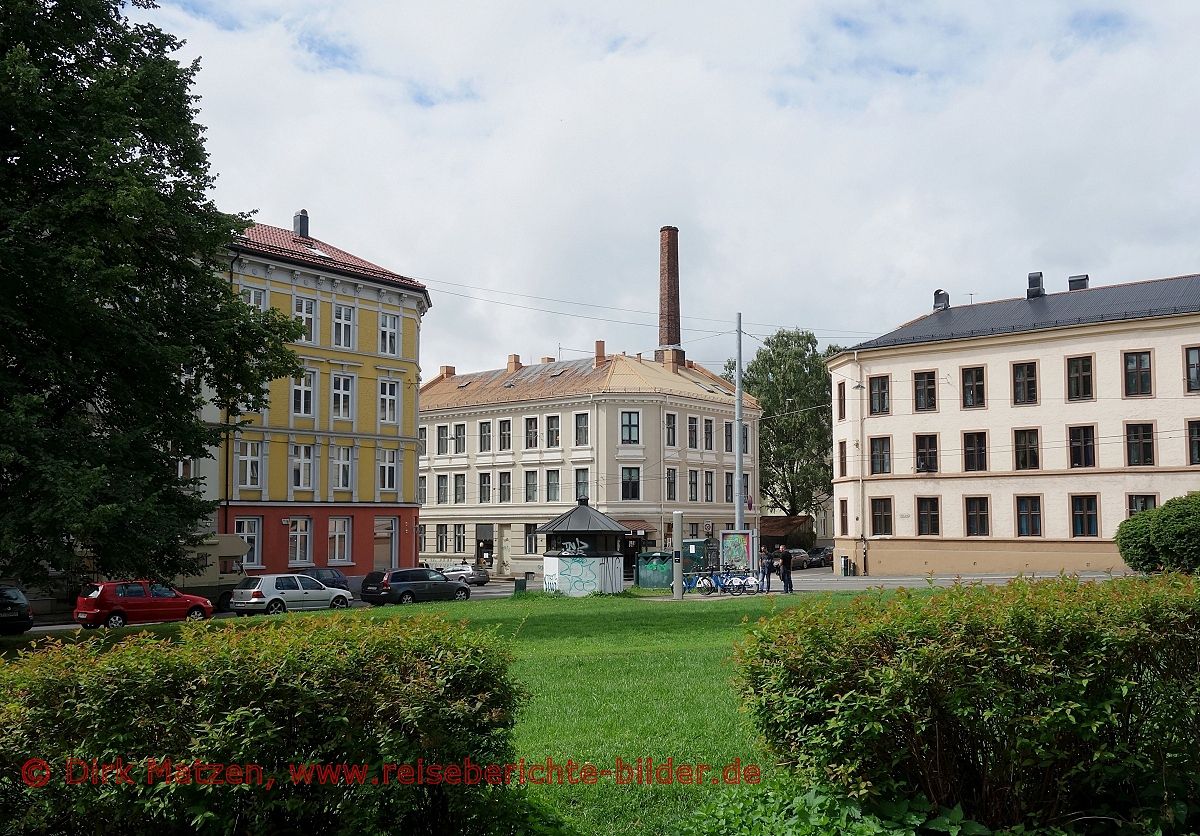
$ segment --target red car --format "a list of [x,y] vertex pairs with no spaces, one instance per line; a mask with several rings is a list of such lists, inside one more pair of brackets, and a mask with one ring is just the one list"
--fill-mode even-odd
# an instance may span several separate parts
[[213,617],[213,605],[208,599],[183,593],[165,584],[147,581],[109,581],[85,584],[78,597],[73,619],[87,630],[103,626],[117,628],[130,624],[187,620],[201,620]]

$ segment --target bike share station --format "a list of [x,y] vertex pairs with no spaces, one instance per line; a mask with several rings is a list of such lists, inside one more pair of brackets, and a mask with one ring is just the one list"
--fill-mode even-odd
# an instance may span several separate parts
[[[673,512],[674,549],[671,559],[672,576],[669,585],[672,589],[674,599],[681,600],[685,592],[695,591],[707,596],[715,593],[742,594],[755,594],[759,591],[758,570],[758,532],[751,530],[720,530],[716,549],[710,549],[711,539],[687,540],[682,539],[683,512]],[[639,562],[639,585],[644,585],[642,577],[652,584],[664,579],[665,561],[656,553],[647,560],[645,567]]]

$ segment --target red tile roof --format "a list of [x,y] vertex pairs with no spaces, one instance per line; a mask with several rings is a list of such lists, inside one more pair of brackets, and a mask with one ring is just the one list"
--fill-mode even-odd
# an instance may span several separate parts
[[425,291],[425,287],[421,282],[392,272],[318,239],[298,236],[292,230],[263,224],[254,224],[234,241],[233,249],[269,257],[278,257],[291,262],[354,275],[409,289]]

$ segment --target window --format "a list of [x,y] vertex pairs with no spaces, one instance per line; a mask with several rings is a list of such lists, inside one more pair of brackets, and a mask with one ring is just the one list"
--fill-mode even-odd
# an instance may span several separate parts
[[1091,426],[1068,427],[1070,455],[1070,464],[1071,468],[1086,467],[1092,467],[1096,466],[1095,451],[1095,429]]
[[620,414],[620,442],[623,444],[640,444],[640,413],[633,411],[622,411]]
[[242,488],[261,488],[261,442],[255,441],[238,441],[236,445],[237,472],[238,486]]
[[453,500],[455,504],[462,504],[466,502],[466,487],[465,482],[466,478],[466,474],[454,474],[453,478],[454,489]]
[[989,536],[989,499],[985,497],[966,497],[966,536]]
[[447,504],[449,500],[449,479],[448,475],[443,474],[437,476],[437,504]]
[[971,367],[963,369],[961,373],[962,385],[962,408],[980,408],[985,406],[985,390],[984,367]]
[[234,533],[246,541],[250,547],[242,559],[243,565],[249,567],[258,567],[262,565],[260,533],[261,533],[261,517],[242,517],[235,519],[234,528]]
[[379,354],[389,356],[398,356],[400,341],[400,317],[396,314],[381,313],[379,319]]
[[398,382],[393,380],[380,380],[379,385],[379,420],[384,423],[398,423]]
[[621,496],[622,500],[640,500],[640,468],[634,467],[621,467]]
[[329,528],[328,533],[329,537],[327,559],[328,563],[347,563],[352,562],[350,543],[351,527],[351,520],[347,517],[331,517],[328,522]]
[[526,554],[537,554],[537,536],[536,531],[538,527],[537,524],[525,524],[524,530],[525,532],[525,550]]
[[332,449],[333,455],[331,476],[334,489],[350,489],[352,485],[352,462],[353,448],[346,446],[340,446],[334,445]]
[[963,434],[963,471],[987,471],[987,437],[986,432],[969,432]]
[[437,553],[446,553],[448,544],[448,524],[438,524],[436,527],[436,536],[435,549]]
[[688,500],[696,503],[699,499],[699,470],[688,469]]
[[546,431],[547,435],[546,448],[559,448],[561,444],[560,416],[556,415],[551,415],[546,417]]
[[914,373],[914,411],[918,412],[936,410],[937,404],[937,384],[936,373],[931,371]]
[[305,370],[300,377],[293,379],[292,386],[292,411],[294,416],[309,417],[314,416],[313,405],[313,396],[316,379],[316,370]]
[[427,456],[427,427],[421,426],[418,430],[418,450],[420,456]]
[[446,425],[440,425],[436,427],[437,435],[437,455],[447,455],[449,452],[449,427]]
[[1041,496],[1016,496],[1017,532],[1018,537],[1042,536],[1041,520]]
[[870,404],[869,409],[870,415],[885,415],[890,413],[890,378],[886,376],[877,376],[869,378]]
[[311,519],[307,517],[290,517],[289,522],[289,532],[288,559],[289,565],[304,564],[311,563]]
[[465,454],[467,445],[466,438],[466,423],[453,424],[454,454]]
[[266,304],[266,297],[263,289],[243,287],[240,291],[240,298],[246,304],[260,310],[265,310]]
[[332,395],[332,417],[336,419],[352,419],[352,393],[353,379],[350,375],[334,374],[331,379]]
[[453,531],[453,549],[454,553],[464,553],[466,548],[465,541],[466,524],[455,524]]
[[665,413],[665,446],[669,447],[673,447],[677,446],[677,415],[674,413]]
[[698,449],[699,445],[699,422],[697,417],[688,416],[688,449]]
[[935,536],[940,534],[940,500],[935,497],[917,498],[917,535],[922,536]]
[[844,420],[846,416],[846,385],[844,381],[838,383],[837,390],[837,414],[838,420]]
[[1125,370],[1124,393],[1127,397],[1144,396],[1152,396],[1151,363],[1149,351],[1124,352],[1124,366]]
[[938,434],[920,434],[915,436],[915,470],[919,473],[935,473],[939,471],[938,454]]
[[524,472],[524,502],[538,502],[538,475],[537,471],[529,470]]
[[589,497],[590,493],[590,485],[589,470],[586,468],[577,468],[574,473],[575,479],[575,495],[576,499]]
[[294,319],[302,325],[303,331],[299,341],[311,343],[315,342],[315,312],[316,300],[303,297],[294,297]]
[[731,472],[727,472],[724,474],[725,496],[725,503],[734,503],[736,500],[734,495],[735,491],[734,478],[735,474]]
[[312,489],[313,445],[292,444],[291,449],[292,478],[291,483],[293,488],[302,489]]
[[1067,358],[1067,397],[1068,401],[1092,400],[1094,396],[1093,391],[1093,380],[1092,357],[1088,356]]
[[1189,450],[1188,461],[1189,465],[1195,465],[1200,464],[1200,421],[1190,421],[1188,424],[1188,446]]
[[742,452],[743,456],[750,456],[749,433],[749,425],[744,423],[743,423],[741,428],[742,444]]
[[743,503],[747,502],[750,496],[750,474],[744,472],[742,478],[742,493]]
[[392,491],[396,490],[398,455],[398,450],[390,449],[382,449],[380,453],[380,458],[378,466],[379,484],[379,490]]
[[575,446],[586,446],[589,442],[589,415],[586,413],[578,413],[574,415],[575,429]]
[[512,444],[511,419],[500,419],[498,431],[499,437],[499,451],[507,451],[512,449]]
[[839,441],[838,448],[839,477],[845,477],[847,474],[847,442],[845,440]]
[[699,523],[689,523],[689,538],[697,538],[699,535]]
[[714,449],[714,421],[710,418],[705,418],[703,423],[704,433],[704,450],[711,451]]
[[422,505],[427,504],[427,477],[423,475],[418,477],[418,503]]
[[724,424],[724,451],[727,453],[734,453],[734,443],[733,422],[725,421]]
[[714,472],[706,470],[704,473],[704,502],[714,502]]
[[1200,392],[1200,347],[1189,347],[1185,349],[1185,377],[1186,379],[1185,388],[1188,393]]
[[1152,424],[1126,424],[1127,466],[1149,466],[1154,464],[1154,433]]
[[872,524],[872,536],[888,536],[892,534],[892,500],[888,498],[871,498]]
[[478,452],[491,452],[491,428],[492,426],[490,421],[481,421],[478,425]]
[[676,501],[677,495],[677,468],[667,468],[665,477],[666,483],[666,501]]
[[840,536],[849,536],[848,513],[848,500],[844,499],[839,499],[839,532]]
[[1013,403],[1018,405],[1033,404],[1038,403],[1037,382],[1037,364],[1032,361],[1012,364]]
[[499,502],[504,503],[511,502],[511,492],[512,488],[511,481],[511,472],[505,471],[499,473]]
[[481,503],[491,503],[491,473],[479,473],[478,500]]
[[525,449],[536,449],[539,445],[538,417],[527,417],[524,422],[525,426]]
[[560,501],[560,471],[557,469],[550,469],[546,471],[546,502],[556,502]]
[[1040,468],[1039,443],[1039,431],[1035,429],[1019,429],[1014,431],[1014,469],[1019,470],[1035,470]]
[[1094,495],[1077,495],[1071,497],[1072,537],[1098,537],[1098,497]]
[[872,475],[891,473],[891,462],[890,437],[877,437],[869,439],[870,453],[870,471]]
[[353,348],[353,338],[354,308],[348,305],[334,304],[333,309],[333,346],[344,348]]
[[1146,510],[1150,510],[1157,507],[1157,495],[1135,494],[1129,494],[1127,497],[1127,517],[1131,517],[1135,514]]
[[423,553],[427,551],[427,528],[425,524],[419,524],[417,529],[418,533],[418,551]]

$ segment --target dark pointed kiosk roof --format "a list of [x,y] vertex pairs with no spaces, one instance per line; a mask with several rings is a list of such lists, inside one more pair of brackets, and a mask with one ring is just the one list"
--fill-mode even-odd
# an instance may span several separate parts
[[576,506],[536,530],[538,534],[554,533],[559,534],[567,534],[597,532],[612,532],[629,533],[630,529],[603,513],[589,506],[587,497],[580,497]]

